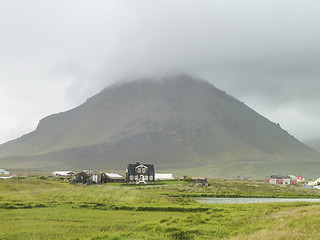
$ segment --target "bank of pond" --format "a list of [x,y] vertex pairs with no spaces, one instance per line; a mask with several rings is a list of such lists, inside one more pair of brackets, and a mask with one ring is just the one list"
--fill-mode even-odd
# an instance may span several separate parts
[[239,204],[260,203],[274,203],[293,202],[320,202],[320,198],[252,198],[248,197],[244,198],[243,197],[235,198],[210,198],[206,197],[204,198],[192,198],[195,200],[201,203],[214,204]]

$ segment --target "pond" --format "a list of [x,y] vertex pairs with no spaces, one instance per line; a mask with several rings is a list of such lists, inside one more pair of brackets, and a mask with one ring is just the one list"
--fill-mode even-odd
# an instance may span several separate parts
[[215,204],[215,203],[222,204],[239,204],[258,203],[268,203],[287,202],[320,202],[320,199],[316,199],[296,198],[193,198],[197,201],[202,203]]

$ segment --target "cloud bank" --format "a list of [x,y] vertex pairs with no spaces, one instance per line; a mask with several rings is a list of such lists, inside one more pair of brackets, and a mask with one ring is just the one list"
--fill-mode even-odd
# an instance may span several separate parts
[[272,121],[279,122],[281,126],[299,139],[318,138],[320,134],[320,111],[319,107],[320,99],[320,31],[319,1],[277,0],[204,0],[200,1],[190,0],[152,0],[148,1],[112,0],[78,0],[56,1],[42,0],[22,1],[14,0],[8,1],[0,0],[0,77],[1,81],[0,96],[0,143],[20,136],[33,130],[41,118],[53,113],[67,110],[78,105],[107,86],[120,80],[136,78],[145,75],[184,73],[207,79],[217,87],[236,97]]

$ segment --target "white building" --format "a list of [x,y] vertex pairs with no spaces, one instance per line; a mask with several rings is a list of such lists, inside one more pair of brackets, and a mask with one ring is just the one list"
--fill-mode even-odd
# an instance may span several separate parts
[[0,175],[8,175],[11,173],[9,171],[2,169],[0,169]]
[[56,171],[52,173],[52,176],[61,177],[65,177],[74,176],[75,174],[75,172],[71,171]]
[[173,175],[174,174],[167,174],[159,173],[155,173],[155,180],[164,180],[175,179]]
[[118,179],[123,178],[124,178],[124,177],[118,174],[114,173],[104,173],[111,179],[115,179],[120,178]]

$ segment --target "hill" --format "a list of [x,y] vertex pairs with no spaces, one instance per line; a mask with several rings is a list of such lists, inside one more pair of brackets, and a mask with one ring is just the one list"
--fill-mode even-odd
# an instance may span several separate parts
[[239,175],[248,175],[262,178],[273,173],[286,174],[317,175],[317,169],[320,165],[319,153],[303,144],[285,131],[244,104],[207,82],[182,75],[183,76],[166,77],[160,80],[142,79],[108,87],[79,106],[69,111],[51,115],[41,120],[35,131],[0,146],[0,165],[7,168],[66,169],[87,169],[124,170],[127,164],[137,162],[154,163],[157,171],[166,171],[193,176],[232,177]]

